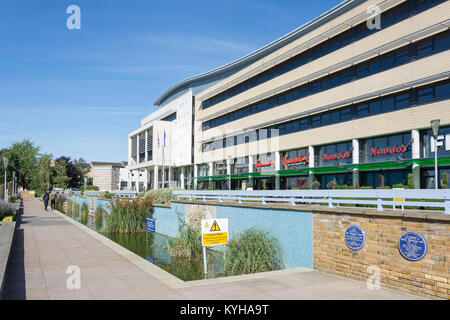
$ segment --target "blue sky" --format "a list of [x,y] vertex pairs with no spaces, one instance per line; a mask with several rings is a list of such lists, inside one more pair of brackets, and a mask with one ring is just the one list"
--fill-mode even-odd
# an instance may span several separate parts
[[[336,5],[339,1],[325,0],[310,1],[224,0],[160,1],[146,0],[70,0],[1,0],[0,5],[0,149],[27,137],[43,148],[43,152],[51,153],[56,157],[64,155],[74,158],[82,157],[88,161],[116,161],[127,160],[127,134],[139,127],[140,120],[155,109],[151,104],[159,94],[176,82],[226,64],[263,46],[300,26]],[[81,8],[81,30],[68,30],[66,8],[74,3]]]

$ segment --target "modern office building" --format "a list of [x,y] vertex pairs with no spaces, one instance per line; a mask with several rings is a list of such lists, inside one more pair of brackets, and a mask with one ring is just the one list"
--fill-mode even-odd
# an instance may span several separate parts
[[[435,142],[431,131],[431,120],[440,119],[439,139],[444,143],[438,148],[439,180],[440,185],[445,172],[450,173],[450,1],[438,0],[347,0],[316,18],[258,51],[261,58],[245,63],[246,56],[241,61],[246,66],[217,82],[190,96],[194,98],[193,113],[195,118],[193,134],[194,182],[197,188],[232,189],[294,189],[320,184],[320,188],[331,186],[333,181],[338,185],[382,187],[408,183],[408,177],[411,173],[415,188],[433,188],[435,180],[434,159]],[[130,153],[131,158],[136,159],[137,153]],[[381,14],[374,17],[374,11]]]

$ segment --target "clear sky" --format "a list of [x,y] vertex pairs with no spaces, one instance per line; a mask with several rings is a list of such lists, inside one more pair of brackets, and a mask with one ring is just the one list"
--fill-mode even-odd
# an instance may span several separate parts
[[[130,0],[0,0],[0,149],[24,138],[29,138],[42,148],[43,152],[51,153],[56,157],[63,155],[75,158],[83,157],[86,161],[116,161],[127,160],[127,134],[139,127],[141,119],[154,110],[152,103],[159,94],[176,82],[226,64],[259,48],[295,29],[339,3],[335,0],[300,1],[296,0],[200,0],[180,1]],[[74,4],[81,8],[81,30],[70,30],[66,27],[67,7]]]

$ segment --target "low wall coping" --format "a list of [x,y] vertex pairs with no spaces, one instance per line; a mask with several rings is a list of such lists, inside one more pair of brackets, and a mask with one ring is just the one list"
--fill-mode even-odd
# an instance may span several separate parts
[[10,254],[11,247],[15,229],[16,222],[2,222],[0,226],[0,299],[1,299],[5,282],[5,274],[8,261]]
[[383,211],[379,211],[375,208],[353,207],[336,206],[333,208],[329,208],[328,206],[312,205],[297,204],[293,206],[289,204],[272,203],[268,203],[264,205],[261,203],[252,203],[248,202],[242,203],[227,201],[220,202],[216,201],[203,201],[175,200],[171,202],[204,205],[229,206],[254,208],[273,209],[299,211],[309,211],[315,213],[329,213],[342,214],[359,215],[379,217],[385,217],[402,218],[422,220],[427,220],[445,222],[450,222],[450,215],[429,210],[406,210],[402,211],[400,207],[396,211],[389,209]]

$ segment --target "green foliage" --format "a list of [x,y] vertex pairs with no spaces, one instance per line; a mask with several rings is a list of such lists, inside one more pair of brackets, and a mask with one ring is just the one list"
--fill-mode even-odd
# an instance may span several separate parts
[[268,231],[259,230],[254,228],[251,228],[231,240],[227,245],[224,266],[224,270],[227,275],[238,275],[277,270],[284,268],[282,256],[282,250],[278,240],[271,235]]
[[176,195],[172,194],[174,190],[181,190],[177,188],[164,188],[166,189],[161,189],[151,190],[145,193],[145,195],[150,195],[154,196],[154,204],[170,204],[172,201],[177,199]]
[[84,225],[86,225],[88,220],[89,208],[87,204],[88,203],[83,203],[81,207],[81,220],[80,222]]
[[99,191],[99,187],[98,186],[88,185],[87,184],[86,189],[85,191],[84,186],[81,186],[80,189],[81,192],[88,191]]
[[113,194],[107,191],[106,190],[103,194],[103,197],[106,199],[112,199],[113,195]]
[[95,226],[97,230],[101,230],[103,227],[103,221],[106,213],[104,209],[102,207],[98,207],[95,212]]
[[152,217],[152,205],[154,198],[151,194],[144,197],[136,197],[131,201],[124,199],[117,199],[112,202],[110,213],[105,216],[106,225],[105,232],[108,233],[137,233],[146,231],[146,217]]
[[414,184],[413,175],[411,172],[409,175],[408,173],[408,187],[409,189],[413,189],[415,188]]
[[174,257],[189,259],[199,259],[202,255],[202,239],[200,227],[194,226],[184,223],[180,225],[180,232],[179,237],[175,238],[169,238],[168,243],[168,250],[170,255]]
[[448,189],[448,174],[449,173],[445,172],[444,171],[443,176],[441,183],[441,188],[444,189]]
[[33,189],[40,192],[44,192],[45,190],[49,190],[52,183],[52,178],[53,172],[51,166],[52,154],[43,154],[38,158],[37,162],[37,166],[32,177],[31,185]]
[[[408,186],[407,186],[403,184],[395,184],[391,187],[394,188],[401,188],[408,189]],[[385,187],[386,189],[390,189],[390,187]]]
[[359,189],[373,189],[373,187],[371,186],[360,186]]
[[329,183],[328,181],[327,188],[330,189],[336,189],[337,185],[336,178],[333,178]]
[[311,186],[313,190],[318,190],[321,186],[320,182],[316,180],[312,183],[312,184]]
[[66,200],[67,199],[63,196],[59,195],[56,199],[55,202],[55,206],[56,210],[61,211],[59,212],[64,212],[64,204]]
[[66,164],[66,160],[62,159],[60,160],[55,162],[55,167],[56,177],[54,177],[54,183],[57,188],[59,188],[66,189],[69,185],[70,178],[67,175]]
[[80,207],[77,200],[75,200],[73,206],[72,212],[72,216],[74,219],[78,219],[80,211]]
[[66,215],[72,217],[73,209],[72,210],[73,206],[73,201],[71,199],[67,199],[67,208]]
[[11,195],[9,196],[8,197],[8,202],[13,203],[15,203],[19,198],[20,200],[20,198],[16,196]]

